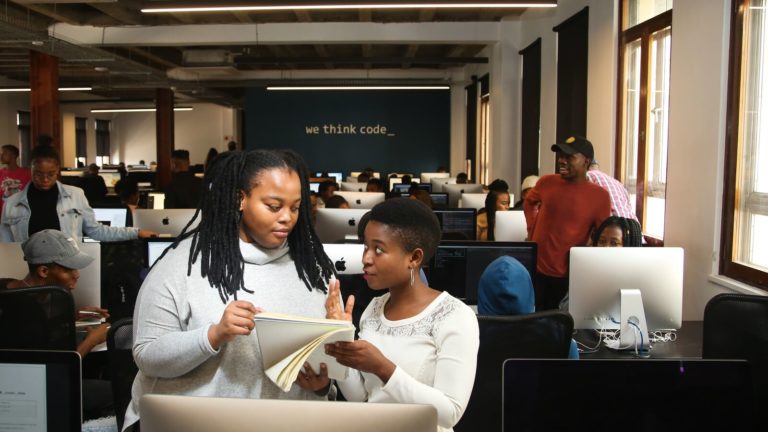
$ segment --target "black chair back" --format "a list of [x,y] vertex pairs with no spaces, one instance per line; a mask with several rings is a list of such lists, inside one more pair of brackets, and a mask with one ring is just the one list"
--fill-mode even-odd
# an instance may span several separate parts
[[119,431],[122,429],[126,410],[131,400],[131,388],[138,369],[134,361],[132,351],[133,345],[132,318],[123,318],[112,324],[107,334],[107,344],[110,362],[111,380],[115,413]]
[[0,291],[0,349],[53,350],[76,350],[75,307],[71,292],[63,287],[55,286],[39,286],[41,287],[19,288]]
[[546,311],[527,315],[511,316],[478,316],[480,339],[477,367],[473,390],[466,410],[460,421],[453,429],[458,432],[475,430],[482,425],[482,431],[500,431],[502,426],[502,393],[503,385],[502,374],[504,360],[511,358],[567,358],[573,333],[573,319],[568,313],[557,311]]

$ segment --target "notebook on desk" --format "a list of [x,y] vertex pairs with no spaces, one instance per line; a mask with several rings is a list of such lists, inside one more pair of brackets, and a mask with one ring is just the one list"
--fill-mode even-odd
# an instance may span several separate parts
[[81,406],[81,368],[80,357],[75,351],[32,351],[0,350],[0,430],[27,431],[46,431],[51,432],[80,430],[82,421]]
[[503,431],[598,430],[642,431],[723,430],[754,431],[754,397],[750,366],[746,361],[689,359],[679,360],[616,359],[612,360],[536,360],[510,359],[505,361],[503,368]]

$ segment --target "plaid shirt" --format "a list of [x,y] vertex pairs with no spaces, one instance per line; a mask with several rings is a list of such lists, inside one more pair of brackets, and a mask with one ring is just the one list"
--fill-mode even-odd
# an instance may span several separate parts
[[637,215],[633,212],[628,193],[623,184],[614,178],[599,170],[591,170],[586,173],[589,181],[600,186],[608,192],[611,200],[611,215],[637,220]]

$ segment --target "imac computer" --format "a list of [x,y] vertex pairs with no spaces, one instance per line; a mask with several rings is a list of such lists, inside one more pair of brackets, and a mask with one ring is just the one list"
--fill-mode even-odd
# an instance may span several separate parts
[[385,194],[382,192],[358,192],[338,191],[333,194],[341,196],[346,200],[352,209],[369,209],[379,203],[383,202],[385,198]]
[[365,192],[367,187],[367,183],[350,182],[349,181],[345,182],[340,182],[340,191],[359,192]]
[[459,201],[462,194],[469,193],[482,193],[484,187],[480,184],[442,184],[442,192],[448,193],[449,197],[449,201],[448,206],[451,208],[455,208],[459,207]]
[[116,227],[126,227],[128,208],[93,208],[96,220],[104,225]]
[[477,304],[479,279],[486,267],[499,256],[510,256],[521,262],[531,275],[535,273],[537,253],[537,245],[533,242],[502,242],[448,241],[444,240],[440,243],[434,256],[425,270],[431,287],[445,291],[469,304]]
[[164,205],[165,195],[163,192],[148,192],[147,208],[152,209],[164,209]]
[[[84,253],[93,258],[93,262],[79,271],[80,275],[76,289],[72,290],[75,306],[78,310],[88,306],[101,306],[101,244],[97,242],[81,243],[76,246]],[[21,243],[0,243],[0,274],[8,278],[23,279],[29,271],[28,265],[24,258]]]
[[337,183],[341,182],[344,178],[343,174],[340,172],[315,172],[315,177],[318,178],[334,178]]
[[421,183],[413,181],[411,184],[407,184],[399,183],[393,185],[392,193],[408,193],[410,189],[414,185],[420,189],[424,190],[427,192],[432,193],[431,183]]
[[108,188],[114,188],[115,184],[121,179],[120,173],[116,171],[112,172],[107,170],[103,170],[99,172],[99,176],[104,179],[105,183]]
[[311,182],[310,181],[309,186],[310,191],[317,193],[319,193],[319,187],[320,183],[318,182]]
[[340,244],[328,243],[322,245],[326,254],[334,264],[336,272],[340,275],[346,274],[349,275],[363,273],[362,257],[364,249],[363,244],[357,243],[348,243]]
[[319,238],[322,243],[344,243],[348,238],[357,241],[357,227],[361,217],[370,210],[366,209],[337,209],[319,208],[316,215],[315,230]]
[[145,259],[145,263],[147,268],[152,267],[157,260],[168,247],[172,245],[175,240],[174,238],[146,238],[147,244]]
[[419,178],[421,183],[430,183],[432,178],[447,178],[451,177],[450,173],[426,172],[422,172]]
[[[433,204],[433,209],[444,209],[448,208],[449,198],[448,193],[428,193],[431,199]],[[400,196],[406,198],[410,197],[410,194],[406,192],[407,193],[400,193]]]
[[476,209],[433,209],[441,225],[442,237],[445,240],[475,240],[477,231],[476,213]]
[[497,211],[495,214],[494,240],[498,241],[525,241],[528,235],[527,230],[527,225],[524,212],[520,210],[511,210],[509,211]]
[[393,191],[396,184],[402,184],[402,178],[398,177],[393,177],[388,179],[388,189],[389,191]]
[[368,431],[389,432],[420,432],[437,430],[437,412],[434,406],[399,403],[339,402],[296,400],[220,398],[151,394],[147,394],[140,399],[141,430],[147,432],[176,431],[194,432],[213,431],[243,431],[247,430],[265,432],[303,431],[324,432],[345,432]]
[[429,183],[431,184],[432,190],[434,192],[443,192],[443,186],[449,184],[456,184],[456,177],[441,177],[439,178],[432,178]]
[[459,208],[474,208],[479,210],[485,207],[485,200],[488,193],[462,193],[459,203]]
[[648,342],[648,330],[679,329],[682,323],[682,303],[684,252],[682,248],[668,247],[631,247],[621,248],[579,247],[570,250],[569,303],[569,311],[574,320],[574,329],[621,329],[620,345],[612,348],[633,349],[637,347],[647,348]]
[[[142,229],[153,231],[164,237],[175,237],[179,236],[184,228],[194,216],[196,209],[164,209],[160,210],[148,209],[136,209],[133,214],[133,222],[134,226]],[[200,216],[198,216],[193,224],[189,227],[188,231],[193,229],[199,224]]]

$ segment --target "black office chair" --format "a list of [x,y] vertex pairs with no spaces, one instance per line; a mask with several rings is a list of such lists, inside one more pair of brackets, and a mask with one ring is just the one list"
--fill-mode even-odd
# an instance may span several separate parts
[[559,311],[545,311],[526,315],[510,316],[478,316],[480,340],[476,373],[473,390],[466,410],[460,421],[453,429],[458,432],[479,430],[492,431],[500,431],[502,426],[502,372],[504,360],[511,358],[567,358],[571,342],[574,324],[571,316],[567,313]]
[[122,429],[126,410],[131,400],[131,388],[138,369],[134,361],[132,351],[133,344],[132,323],[132,318],[123,318],[112,324],[107,335],[107,343],[110,365],[111,379],[115,414],[118,426],[118,431]]
[[39,286],[41,287],[22,288],[0,291],[0,349],[66,350],[76,350],[75,306],[71,292],[63,287],[55,286]]

